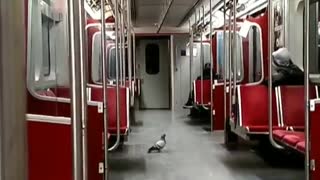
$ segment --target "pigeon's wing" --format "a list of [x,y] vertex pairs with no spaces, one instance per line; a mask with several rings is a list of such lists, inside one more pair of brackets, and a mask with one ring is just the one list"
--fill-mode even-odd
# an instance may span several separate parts
[[163,148],[166,144],[166,142],[162,140],[158,140],[160,141],[157,141],[155,145],[159,148]]

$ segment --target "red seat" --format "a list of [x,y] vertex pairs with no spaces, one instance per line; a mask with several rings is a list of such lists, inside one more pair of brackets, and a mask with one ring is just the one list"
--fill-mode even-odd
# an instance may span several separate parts
[[[246,128],[248,132],[255,132],[259,133],[259,132],[261,133],[270,131],[269,130],[269,126],[247,126]],[[273,127],[274,130],[285,131],[283,130],[284,128],[285,127],[274,126]]]
[[284,136],[282,140],[284,143],[290,146],[295,147],[299,142],[304,141],[305,137],[305,136],[304,132],[291,132],[293,133]]
[[273,132],[273,136],[276,140],[281,141],[286,134],[287,136],[288,131],[289,132],[291,131],[281,130],[274,130]]
[[70,87],[66,87],[60,86],[58,87],[57,87],[53,90],[56,92],[57,96],[57,97],[70,98]]
[[298,132],[299,134],[299,131],[295,131],[281,130],[274,130],[273,133],[274,138],[280,141],[282,140],[284,136],[289,135],[290,135],[294,134]]
[[[263,85],[254,85],[256,86],[248,85],[239,85],[238,88],[238,99],[239,109],[240,115],[238,124],[246,129],[247,133],[268,133],[269,126],[268,111],[268,88]],[[273,95],[273,121],[274,129],[281,129],[277,116],[277,108],[275,95]]]
[[[119,91],[120,95],[120,132],[122,135],[126,135],[128,131],[129,121],[129,90],[126,88],[120,87]],[[108,101],[107,105],[108,113],[108,132],[112,135],[116,134],[117,130],[116,126],[117,124],[116,117],[117,119],[116,110],[116,90],[115,86],[108,86]],[[101,102],[103,101],[103,90],[102,86],[98,86],[96,87],[92,87],[91,90],[91,100]]]
[[210,105],[211,103],[211,81],[209,80],[203,80],[203,103],[201,100],[202,96],[201,93],[201,80],[198,80],[194,81],[194,100],[196,105]]
[[[127,130],[128,132],[128,128],[126,127],[120,127],[120,134],[123,135],[128,133]],[[115,135],[117,133],[117,129],[115,128],[108,128],[108,133],[109,131],[110,135]]]
[[[226,122],[224,122],[227,117],[224,117],[224,86],[222,85],[215,85],[215,89],[212,91],[213,95],[214,111],[216,112],[212,115],[214,116],[214,121],[213,125],[214,130],[223,130],[225,125],[223,124]],[[226,103],[227,111],[225,112],[229,112],[229,101],[227,101]],[[228,92],[227,96],[227,98],[229,94]]]
[[305,151],[305,141],[299,141],[301,142],[297,143],[296,148],[297,150],[304,153]]
[[[304,132],[304,122],[305,124],[304,115],[304,86],[278,86],[280,108],[282,107],[280,110],[282,117],[281,116],[283,126],[290,131],[282,130],[277,130],[273,131],[274,138],[278,141],[284,143],[284,144],[301,152],[304,152],[305,148],[304,143],[305,136]],[[316,88],[311,86],[310,91],[310,99],[316,98]]]
[[[282,116],[283,125],[287,127],[288,127],[288,129],[299,131],[300,130],[304,131],[304,122],[305,124],[304,115],[304,86],[280,86],[279,88],[280,98],[279,103],[281,103],[281,109],[280,109]],[[310,98],[312,99],[316,98],[316,88],[311,86],[310,89]]]

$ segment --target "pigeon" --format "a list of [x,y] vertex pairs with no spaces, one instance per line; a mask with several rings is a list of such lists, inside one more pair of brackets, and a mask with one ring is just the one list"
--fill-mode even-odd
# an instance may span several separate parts
[[153,151],[159,152],[165,147],[166,143],[166,138],[165,140],[166,134],[163,134],[160,139],[160,140],[157,141],[153,146],[149,148],[148,153],[155,152]]

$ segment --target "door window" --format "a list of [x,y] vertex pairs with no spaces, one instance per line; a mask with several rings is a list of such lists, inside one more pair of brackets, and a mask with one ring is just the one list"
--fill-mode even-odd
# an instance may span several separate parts
[[146,72],[151,75],[155,75],[159,73],[160,69],[159,58],[159,46],[156,44],[148,44],[146,47],[145,52],[145,56]]

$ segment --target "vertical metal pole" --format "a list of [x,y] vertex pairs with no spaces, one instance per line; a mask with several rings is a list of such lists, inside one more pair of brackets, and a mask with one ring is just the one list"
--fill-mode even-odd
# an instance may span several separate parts
[[191,93],[193,88],[193,77],[192,79],[193,71],[192,67],[193,65],[193,28],[189,19],[190,35],[189,44],[189,48],[190,54],[189,52],[190,57],[189,68],[190,74],[189,78],[190,86],[190,91],[192,97],[193,95],[193,93]]
[[83,153],[83,179],[86,180],[88,179],[88,169],[87,162],[88,164],[87,145],[87,61],[87,48],[85,31],[86,21],[86,16],[84,6],[84,1],[80,1],[79,5],[80,19],[80,23],[79,21],[80,27],[80,47],[81,47],[80,51],[81,55],[80,57],[81,75],[81,89],[82,119],[82,141],[83,149],[82,147]]
[[104,178],[106,180],[108,180],[108,121],[107,100],[107,82],[108,84],[107,75],[107,64],[106,59],[107,61],[106,54],[106,41],[105,30],[106,32],[105,23],[105,1],[101,1],[101,44],[102,62],[103,82],[103,102],[104,128],[104,173],[105,171]]
[[[197,18],[197,13],[195,13],[194,19],[195,21],[193,26],[191,26],[192,30],[192,54],[193,55],[193,50],[194,46],[193,48],[194,44],[194,34],[193,29],[195,29],[196,32],[197,27],[196,29],[197,25],[196,26]],[[192,99],[196,98],[194,97],[194,93],[193,93],[190,95],[194,98]],[[193,77],[193,69],[191,69],[192,71],[192,75],[191,76]],[[193,56],[192,57],[192,61],[194,57],[195,56]],[[191,83],[193,87],[193,81]],[[194,88],[192,87],[191,87],[192,89]],[[191,79],[193,80],[193,78]],[[194,25],[194,28],[193,27]]]
[[131,26],[131,0],[127,0],[127,43],[128,61],[128,73],[129,87],[131,95],[134,96],[134,89],[132,89],[132,43]]
[[83,149],[82,142],[82,121],[81,123],[82,118],[81,87],[81,65],[79,59],[81,59],[80,44],[81,44],[79,36],[80,32],[80,22],[79,13],[80,1],[74,0],[68,0],[68,8],[69,38],[70,60],[70,71],[71,93],[71,107],[72,111],[71,118],[72,132],[73,154],[73,180],[83,180],[83,168],[82,164],[83,162],[82,147]]
[[25,114],[26,106],[26,95],[25,60],[26,51],[25,42],[26,38],[25,19],[25,1],[4,1],[0,1],[0,82],[0,180],[18,180],[27,179],[28,175],[27,174],[27,131]]
[[309,37],[310,33],[310,2],[309,0],[305,0],[304,3],[305,8],[304,17],[304,61],[304,74],[305,92],[305,145],[306,149],[305,154],[305,179],[308,180],[310,179],[310,134],[309,109],[310,103],[309,98],[310,100],[309,93],[309,71],[310,51]]
[[[201,28],[200,31],[200,66],[201,72],[200,70],[201,76],[201,105],[203,105],[204,98],[203,95],[203,76],[204,62],[204,58],[203,41],[203,34],[204,18],[204,6],[202,6],[202,10],[203,14],[202,21],[203,25],[199,27]],[[199,15],[202,15],[200,14],[201,10],[199,10]],[[200,20],[201,22],[201,17]]]
[[136,76],[136,36],[133,30],[133,40],[132,38],[133,44],[133,51],[132,49],[133,53],[133,75],[134,81],[135,83],[133,84],[137,85]]
[[212,0],[208,0],[210,1],[210,24],[209,29],[210,27],[210,33],[209,37],[210,41],[210,59],[209,57],[211,66],[210,75],[210,96],[211,94],[210,98],[210,102],[211,102],[210,107],[210,111],[211,113],[210,112],[211,129],[211,133],[213,130],[213,97],[212,88],[214,84],[213,69],[216,67],[213,67],[213,59],[212,42],[213,44],[212,37],[212,30],[213,32],[212,25]]
[[223,36],[223,55],[224,56],[223,63],[223,70],[224,88],[224,123],[225,121],[224,125],[225,141],[226,143],[227,141],[227,133],[226,129],[227,113],[227,76],[227,67],[228,69],[226,62],[227,64],[227,53],[226,49],[227,49],[226,45],[227,41],[226,36],[227,33],[226,32],[226,0],[224,0],[224,19]]
[[232,27],[232,23],[231,19],[232,15],[232,10],[230,6],[229,17],[228,29],[229,31],[228,43],[229,55],[228,59],[229,73],[229,104],[229,118],[233,117],[232,116],[232,87],[233,83],[232,82],[232,65],[231,67],[232,59],[232,53],[233,53],[231,44],[232,42],[232,30],[231,32]]
[[284,148],[274,141],[273,136],[273,120],[272,122],[273,117],[272,115],[273,113],[272,108],[273,110],[272,102],[273,100],[272,95],[273,91],[272,84],[272,77],[273,67],[272,63],[273,57],[272,58],[273,48],[273,38],[274,33],[273,26],[273,15],[272,0],[268,0],[268,5],[269,9],[268,14],[268,31],[269,35],[268,44],[268,55],[269,59],[268,66],[269,75],[268,84],[268,110],[269,130],[269,138],[271,145],[278,149],[280,149]]
[[[121,50],[119,44],[119,25],[118,21],[122,18],[119,18],[119,4],[118,0],[115,0],[115,20],[116,18],[115,25],[116,29],[115,33],[116,39],[115,37],[116,55],[116,113],[117,131],[117,137],[116,141],[114,145],[108,149],[108,151],[112,151],[118,148],[120,141],[120,96],[119,91],[120,93],[119,84],[119,69],[121,69],[121,66],[119,66],[119,52],[121,56],[121,52],[118,51]],[[121,39],[121,34],[120,37]]]
[[[122,13],[119,9],[119,13],[120,12],[118,17],[120,24],[118,24],[119,26],[120,32],[119,36],[120,40],[118,46],[119,46],[118,49],[119,47],[120,65],[120,84],[122,87],[124,83],[123,80],[123,58],[122,54],[123,56],[122,51],[122,36],[123,38],[122,33],[123,32],[122,25]],[[121,2],[117,5],[120,6],[121,6],[122,0],[118,0]]]
[[235,105],[236,101],[236,92],[237,74],[237,69],[238,71],[237,62],[237,28],[236,30],[237,25],[236,14],[237,14],[236,9],[237,1],[235,0],[233,0],[233,48],[232,46],[233,52],[233,79],[234,77],[233,84],[233,94],[232,105]]
[[175,57],[175,53],[174,40],[174,36],[172,35],[170,35],[170,52],[171,56],[170,54],[171,60],[171,95],[172,93],[171,98],[171,102],[172,100],[171,105],[172,103],[171,108],[171,109],[174,113],[175,107],[175,78],[174,74],[175,70],[174,72],[175,66],[174,68]]
[[121,50],[122,56],[122,63],[123,81],[122,79],[123,83],[123,86],[126,86],[126,63],[125,46],[126,42],[125,31],[125,15],[124,4],[124,0],[121,0],[122,13],[121,14],[121,26],[122,32],[121,30],[122,42],[122,52]]

